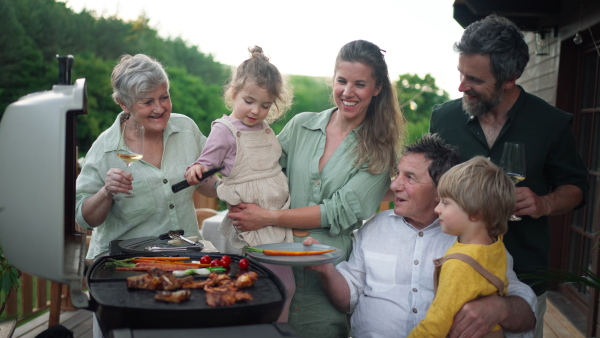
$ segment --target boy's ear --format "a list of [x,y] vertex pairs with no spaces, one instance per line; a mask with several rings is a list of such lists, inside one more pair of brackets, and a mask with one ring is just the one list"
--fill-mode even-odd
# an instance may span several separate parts
[[482,218],[482,216],[480,212],[477,212],[477,213],[473,215],[469,215],[469,220],[472,222],[477,222],[481,220]]

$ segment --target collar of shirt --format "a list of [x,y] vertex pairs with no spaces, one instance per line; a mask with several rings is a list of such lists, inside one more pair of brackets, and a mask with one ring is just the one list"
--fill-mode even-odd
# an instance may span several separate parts
[[422,229],[418,229],[409,223],[408,222],[403,216],[395,214],[394,212],[393,212],[389,214],[389,217],[392,217],[401,218],[402,222],[407,226],[415,230],[416,231],[424,231],[422,232],[430,231],[440,226],[440,223],[439,218],[435,219],[431,224]]
[[[337,107],[333,107],[322,112],[316,114],[302,125],[305,128],[312,130],[321,130],[323,134],[326,134],[326,127],[330,120],[332,113],[338,109]],[[361,128],[362,124],[351,131],[348,135],[355,134],[358,129]]]

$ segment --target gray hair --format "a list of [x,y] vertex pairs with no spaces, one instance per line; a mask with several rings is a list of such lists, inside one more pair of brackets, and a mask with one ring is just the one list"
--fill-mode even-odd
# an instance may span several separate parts
[[522,74],[530,58],[528,45],[526,43],[522,32],[513,22],[496,14],[492,14],[481,20],[474,22],[467,27],[462,36],[460,41],[454,44],[455,51],[465,55],[471,55],[475,54],[488,55],[490,58],[492,69],[499,86],[504,82],[513,78],[519,78]]
[[161,85],[166,85],[169,89],[169,80],[167,75],[160,62],[144,54],[137,54],[133,56],[125,54],[121,57],[118,63],[114,68],[111,77],[111,85],[113,89],[112,99],[118,104],[122,104],[130,109],[135,101],[144,94],[154,90]]
[[458,147],[446,144],[441,137],[436,134],[427,133],[414,143],[409,145],[405,146],[404,154],[422,154],[426,159],[431,161],[428,170],[430,176],[436,186],[439,182],[441,176],[451,168],[460,162]]

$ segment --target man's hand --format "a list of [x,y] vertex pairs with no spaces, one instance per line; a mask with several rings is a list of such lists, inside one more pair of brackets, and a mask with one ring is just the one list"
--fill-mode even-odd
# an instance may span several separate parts
[[487,333],[498,323],[505,331],[518,332],[524,332],[532,330],[535,326],[536,321],[535,316],[530,306],[523,298],[516,296],[508,296],[504,297],[496,296],[489,296],[476,299],[465,304],[455,316],[453,324],[448,336],[452,338],[465,337],[481,337]]
[[515,215],[521,216],[528,215],[535,219],[543,216],[561,214],[571,210],[579,205],[583,198],[582,192],[576,185],[563,185],[557,187],[554,191],[544,196],[540,196],[536,194],[527,187],[520,187],[516,188],[517,200],[515,211]]
[[[327,264],[311,266],[305,266],[305,269],[312,270],[318,272],[322,287],[332,304],[341,312],[350,312],[350,290],[348,285],[341,273],[337,271],[333,263],[327,263]],[[303,241],[303,245],[322,244],[314,238],[308,237]]]
[[[305,266],[305,269],[315,271],[319,273],[324,273],[328,272],[328,270],[332,269],[336,269],[332,263],[327,263],[329,264],[325,264],[310,266]],[[307,237],[303,242],[304,245],[307,246],[314,244],[321,244],[319,241],[311,237]]]
[[536,194],[527,187],[520,187],[516,189],[516,198],[515,215],[521,216],[528,215],[536,219],[545,215],[549,215],[549,209],[546,200],[542,197]]
[[458,313],[454,316],[454,322],[449,333],[450,338],[467,337],[481,337],[492,330],[491,329],[503,319],[501,314],[505,311],[504,304],[501,297],[497,296],[488,296],[476,299],[465,304]]

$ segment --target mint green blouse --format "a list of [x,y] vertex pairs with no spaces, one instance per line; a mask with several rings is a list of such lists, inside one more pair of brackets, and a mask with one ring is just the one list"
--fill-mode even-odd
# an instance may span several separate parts
[[[200,131],[194,121],[188,117],[180,114],[171,114],[168,124],[163,133],[164,150],[160,169],[141,160],[131,165],[128,171],[133,174],[133,191],[137,197],[129,198],[115,199],[105,222],[94,229],[86,259],[90,259],[107,250],[111,240],[124,239],[159,235],[170,230],[183,229],[187,236],[200,236],[192,197],[194,188],[190,187],[176,193],[172,192],[171,185],[183,180],[187,166],[198,158],[204,146],[206,138]],[[103,132],[94,143],[86,156],[85,161],[76,183],[76,221],[82,228],[91,228],[82,216],[81,208],[84,200],[98,192],[105,182],[105,176],[110,168],[126,168],[125,163],[117,157],[116,152],[119,137],[121,112],[110,128]]]
[[[357,128],[349,133],[320,172],[318,171],[319,161],[324,151],[326,136],[326,128],[334,108],[319,113],[306,112],[298,114],[287,124],[278,136],[283,152],[280,162],[289,180],[291,203],[290,208],[299,208],[308,206],[319,205],[321,212],[321,228],[307,229],[312,237],[324,244],[336,247],[346,251],[343,260],[347,260],[352,250],[352,231],[361,227],[363,220],[367,219],[376,212],[382,198],[390,185],[390,175],[388,171],[378,175],[367,172],[368,164],[358,168],[354,166]],[[289,322],[302,337],[349,337],[348,315],[335,309],[323,291],[317,273],[297,266],[294,270],[296,289],[290,308]],[[295,242],[302,242],[306,237],[294,237]]]

